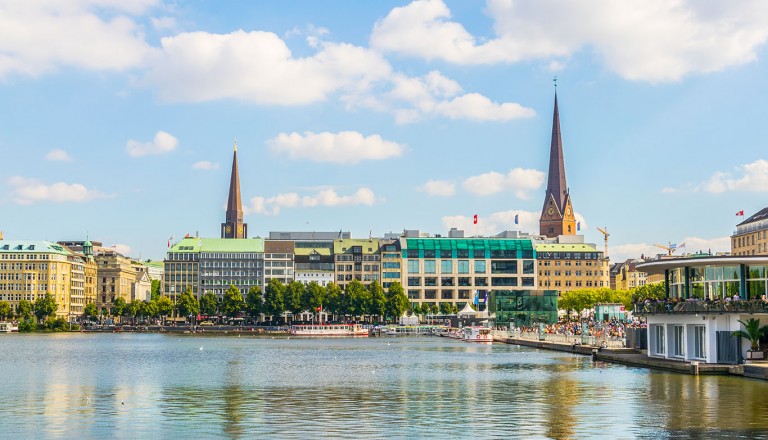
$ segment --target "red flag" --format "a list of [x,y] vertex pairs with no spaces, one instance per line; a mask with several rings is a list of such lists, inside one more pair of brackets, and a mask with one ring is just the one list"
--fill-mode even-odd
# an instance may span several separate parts
[[474,224],[477,224],[478,222],[478,216],[476,213],[474,216]]
[[741,210],[737,212],[736,215],[737,216],[744,216],[744,212],[745,211]]
[[316,309],[317,313],[318,312],[322,311],[322,306],[318,307]]

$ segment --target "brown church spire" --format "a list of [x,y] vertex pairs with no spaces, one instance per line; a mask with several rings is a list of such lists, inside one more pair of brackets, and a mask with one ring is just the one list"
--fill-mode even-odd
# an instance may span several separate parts
[[247,225],[243,221],[243,213],[241,199],[239,177],[237,158],[237,144],[235,140],[228,200],[226,214],[226,222],[222,223],[221,238],[247,238]]
[[572,235],[576,233],[575,219],[571,203],[568,187],[566,181],[564,157],[557,96],[556,92],[554,106],[547,188],[540,223],[540,234],[555,238],[559,235]]

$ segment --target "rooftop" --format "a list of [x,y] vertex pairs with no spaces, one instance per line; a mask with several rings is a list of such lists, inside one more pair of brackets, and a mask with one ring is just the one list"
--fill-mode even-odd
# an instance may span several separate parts
[[0,253],[50,253],[64,255],[72,255],[71,251],[64,246],[49,241],[17,240],[0,240]]

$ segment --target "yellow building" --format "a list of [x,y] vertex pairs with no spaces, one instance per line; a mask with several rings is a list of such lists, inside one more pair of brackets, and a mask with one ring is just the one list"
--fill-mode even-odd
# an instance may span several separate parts
[[540,289],[561,291],[560,292],[593,288],[610,287],[610,274],[609,261],[593,244],[577,243],[537,243],[535,247],[537,256],[538,285]]
[[354,279],[356,279],[367,285],[375,280],[380,282],[380,264],[381,260],[379,250],[379,243],[378,239],[335,239],[334,244],[335,274],[335,283],[343,289]]
[[85,295],[85,260],[62,245],[46,241],[2,240],[0,244],[0,300],[9,302],[14,311],[18,311],[19,302],[23,300],[34,302],[49,293],[53,295],[58,307],[55,316],[67,319],[74,318],[76,314],[81,314]]
[[132,297],[132,286],[136,281],[136,270],[133,265],[131,259],[120,254],[113,250],[102,250],[95,255],[95,259],[97,264],[97,278],[96,305],[99,310],[111,310],[114,299],[121,298],[130,304]]
[[731,237],[731,254],[740,256],[757,255],[764,255],[768,254],[768,208],[765,208],[737,225],[737,229]]

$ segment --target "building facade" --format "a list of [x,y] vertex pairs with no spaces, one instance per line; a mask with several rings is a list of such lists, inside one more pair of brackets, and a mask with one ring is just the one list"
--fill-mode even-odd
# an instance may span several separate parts
[[562,292],[585,289],[608,288],[610,284],[610,271],[608,260],[604,258],[603,253],[592,244],[578,243],[536,243],[538,279],[540,289],[555,290]]
[[648,325],[648,356],[685,361],[696,361],[710,363],[736,363],[746,358],[748,343],[732,336],[733,331],[741,329],[740,320],[745,321],[751,318],[758,318],[763,326],[768,322],[768,256],[716,256],[708,257],[663,259],[639,264],[637,268],[649,274],[662,275],[666,283],[666,301],[638,303],[634,308],[634,314],[645,317]]
[[344,291],[351,281],[355,279],[368,286],[373,281],[380,282],[381,270],[381,257],[379,251],[379,240],[370,238],[368,239],[349,239],[343,238],[334,240],[335,281]]
[[534,290],[537,284],[535,265],[536,252],[532,240],[493,238],[414,238],[402,237],[400,241],[402,268],[401,282],[412,305],[424,305],[437,306],[443,302],[450,303],[461,309],[466,303],[486,303],[491,290]]
[[768,208],[765,208],[737,225],[737,229],[731,237],[731,254],[739,256],[758,255],[768,255]]
[[[85,261],[62,245],[46,241],[2,240],[0,244],[0,300],[9,302],[14,312],[18,312],[19,301],[25,300],[32,303],[50,293],[54,298],[58,307],[54,316],[70,320],[75,318],[75,313],[82,314],[82,308],[85,301]],[[75,305],[72,309],[73,289]]]
[[97,277],[96,304],[97,308],[105,314],[111,313],[114,301],[118,298],[122,298],[126,303],[130,303],[132,299],[133,286],[136,282],[137,278],[137,272],[132,260],[111,249],[98,252],[94,255],[97,267]]

